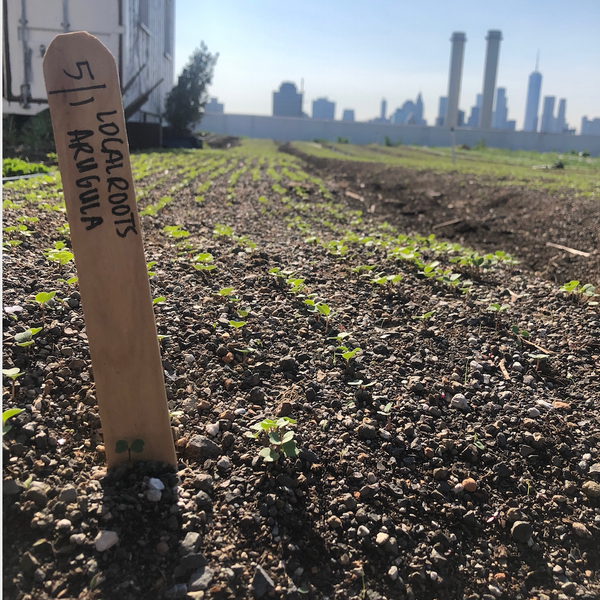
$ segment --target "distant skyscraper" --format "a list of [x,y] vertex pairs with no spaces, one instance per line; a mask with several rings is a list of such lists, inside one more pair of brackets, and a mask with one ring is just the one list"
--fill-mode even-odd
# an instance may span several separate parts
[[471,113],[466,124],[467,127],[474,128],[478,127],[479,120],[479,116],[482,100],[482,94],[476,94],[476,105],[471,108]]
[[555,124],[555,132],[560,133],[564,132],[565,129],[567,129],[566,116],[566,99],[562,98],[559,102],[558,115]]
[[527,93],[526,108],[523,131],[537,131],[538,127],[538,118],[540,94],[541,88],[542,76],[538,71],[538,64],[536,60],[536,66],[535,71],[530,74]]
[[424,125],[427,123],[422,119],[423,105],[420,92],[416,102],[409,100],[406,101],[401,108],[396,109],[395,113],[390,117],[390,121],[395,124],[402,125],[400,124],[417,125]]
[[588,120],[587,116],[583,116],[581,124],[581,130],[580,135],[600,135],[600,118],[595,118],[592,120]]
[[439,107],[438,116],[436,120],[436,126],[444,126],[445,115],[447,114],[447,109],[448,97],[439,97]]
[[415,115],[417,120],[417,124],[426,125],[426,121],[423,118],[423,114],[424,106],[423,104],[421,92],[419,92],[416,102],[416,111]]
[[382,99],[381,104],[381,110],[380,119],[384,122],[387,118],[387,101],[384,99]]
[[540,132],[543,133],[550,133],[554,132],[555,126],[554,108],[555,102],[555,96],[545,96],[543,103],[543,109]]
[[507,129],[507,118],[508,114],[506,92],[506,88],[498,88],[496,98],[496,108],[493,114],[492,124],[492,128],[497,129]]
[[283,82],[278,92],[273,92],[273,116],[292,117],[302,117],[302,93],[298,93],[295,84],[290,82]]
[[444,126],[451,128],[458,126],[458,110],[462,72],[464,50],[464,46],[466,41],[466,34],[459,32],[454,32],[450,41],[452,42],[452,49],[450,63],[447,110],[444,119]]
[[494,94],[496,83],[500,44],[502,37],[501,31],[495,30],[489,30],[486,38],[487,42],[485,65],[482,104],[479,117],[479,127],[482,129],[490,129],[492,125],[492,118]]
[[206,103],[204,109],[206,113],[213,114],[224,114],[224,103],[219,103],[217,98],[213,97],[210,101]]
[[330,120],[334,120],[335,110],[335,103],[329,101],[325,98],[320,98],[312,102],[312,118],[315,119]]
[[342,121],[350,122],[354,122],[355,121],[355,117],[354,110],[352,109],[345,109],[343,112]]

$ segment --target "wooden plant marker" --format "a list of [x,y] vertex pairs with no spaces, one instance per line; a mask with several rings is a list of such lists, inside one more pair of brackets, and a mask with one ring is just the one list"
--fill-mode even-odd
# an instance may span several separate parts
[[[43,65],[74,255],[76,261],[108,466],[131,459],[151,460],[177,464],[169,418],[162,365],[138,215],[118,76],[114,57],[99,40],[84,31],[57,36],[48,47]],[[133,453],[127,451],[134,440],[143,440],[143,450],[139,452],[141,444],[136,442]],[[125,451],[118,453],[114,450],[118,442],[121,450],[126,442]]]

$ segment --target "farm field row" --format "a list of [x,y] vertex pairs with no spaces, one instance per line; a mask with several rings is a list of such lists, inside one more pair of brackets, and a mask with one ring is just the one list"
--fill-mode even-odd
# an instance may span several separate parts
[[[554,193],[565,193],[598,199],[600,195],[600,159],[575,154],[540,153],[525,151],[514,151],[486,148],[456,149],[456,165],[452,164],[450,148],[438,148],[414,146],[404,146],[390,147],[374,145],[361,146],[335,143],[292,142],[293,146],[302,152],[315,157],[381,163],[391,166],[399,166],[411,169],[432,171],[442,173],[450,171],[478,176],[495,186],[523,186],[527,188]],[[565,169],[548,169],[560,161]]]
[[[600,533],[600,347],[600,318],[590,262],[560,262],[558,283],[536,276],[514,249],[456,230],[432,233],[432,224],[448,215],[448,204],[463,201],[462,210],[485,211],[504,189],[436,174],[398,166],[314,157],[267,141],[247,140],[231,149],[137,154],[132,159],[178,468],[141,461],[107,472],[90,356],[59,178],[53,175],[9,183],[4,190],[3,318],[4,370],[3,409],[20,408],[3,440],[4,512],[4,589],[6,598],[203,598],[287,597],[372,599],[485,597],[526,598],[565,594],[591,600],[600,592],[600,563],[594,540]],[[429,214],[410,209],[427,199],[431,202]],[[254,437],[261,425],[276,435]],[[571,198],[570,209],[591,200]],[[586,229],[576,241],[591,240]]]

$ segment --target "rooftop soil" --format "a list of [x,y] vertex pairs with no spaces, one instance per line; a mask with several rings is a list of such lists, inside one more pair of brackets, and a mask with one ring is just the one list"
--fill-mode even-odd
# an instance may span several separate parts
[[[8,599],[293,598],[395,600],[598,599],[600,592],[600,313],[589,297],[563,292],[551,279],[598,281],[598,209],[578,199],[559,199],[472,179],[461,186],[462,176],[416,172],[355,163],[295,159],[288,170],[312,175],[300,184],[283,173],[276,190],[267,167],[282,173],[282,164],[252,160],[258,176],[247,170],[232,184],[229,172],[216,177],[198,202],[194,191],[208,176],[202,172],[179,189],[177,170],[152,187],[153,175],[140,182],[142,209],[171,193],[174,199],[155,214],[141,217],[153,296],[166,298],[155,309],[178,463],[176,467],[140,461],[107,471],[81,299],[76,284],[59,283],[75,273],[71,262],[60,269],[48,263],[41,252],[62,237],[57,230],[65,216],[30,205],[4,211],[5,227],[24,214],[41,218],[23,244],[4,252],[3,369],[18,367],[25,374],[14,385],[6,377],[2,408],[22,407],[3,439],[3,597]],[[452,263],[425,240],[418,241],[422,260],[439,262],[474,284],[464,290],[427,276],[415,263],[390,256],[392,238],[400,233],[431,233],[435,225],[455,219],[462,221],[434,229],[435,234],[483,252],[505,250],[520,259],[519,265],[501,261],[486,270]],[[292,419],[297,455],[266,463],[251,425],[285,416]],[[545,247],[546,240],[594,253],[589,260]],[[14,337],[32,327],[42,327],[31,346],[20,347]],[[326,245],[349,229],[372,240]],[[42,291],[59,290],[42,312],[31,297]],[[179,224],[190,236],[176,240],[164,227]],[[237,147],[221,153],[228,160],[245,164]],[[4,197],[19,204],[25,192],[7,188]],[[305,300],[328,306],[319,313]],[[204,151],[189,154],[202,165]]]

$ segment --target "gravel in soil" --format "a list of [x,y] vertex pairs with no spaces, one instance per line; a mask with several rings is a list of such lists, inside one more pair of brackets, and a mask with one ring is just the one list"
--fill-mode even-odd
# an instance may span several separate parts
[[[452,259],[473,255],[455,244],[403,233],[428,233],[418,217],[393,223],[388,214],[357,212],[357,207],[344,165],[306,163],[267,144],[247,142],[238,148],[138,156],[134,160],[149,271],[178,460],[177,468],[140,461],[107,472],[83,314],[72,262],[53,265],[41,252],[62,239],[69,249],[61,210],[39,208],[53,183],[40,182],[33,192],[16,186],[5,189],[5,227],[27,222],[30,234],[4,253],[4,369],[17,368],[23,373],[14,383],[6,377],[2,408],[22,408],[3,440],[4,598],[350,598],[389,599],[596,598],[600,592],[600,420],[600,313],[591,298],[566,293],[505,257],[491,259],[487,269]],[[285,416],[293,419],[298,455],[265,463],[251,425]],[[58,293],[44,305],[30,301],[40,290]],[[448,180],[432,178],[427,185],[446,194]]]

